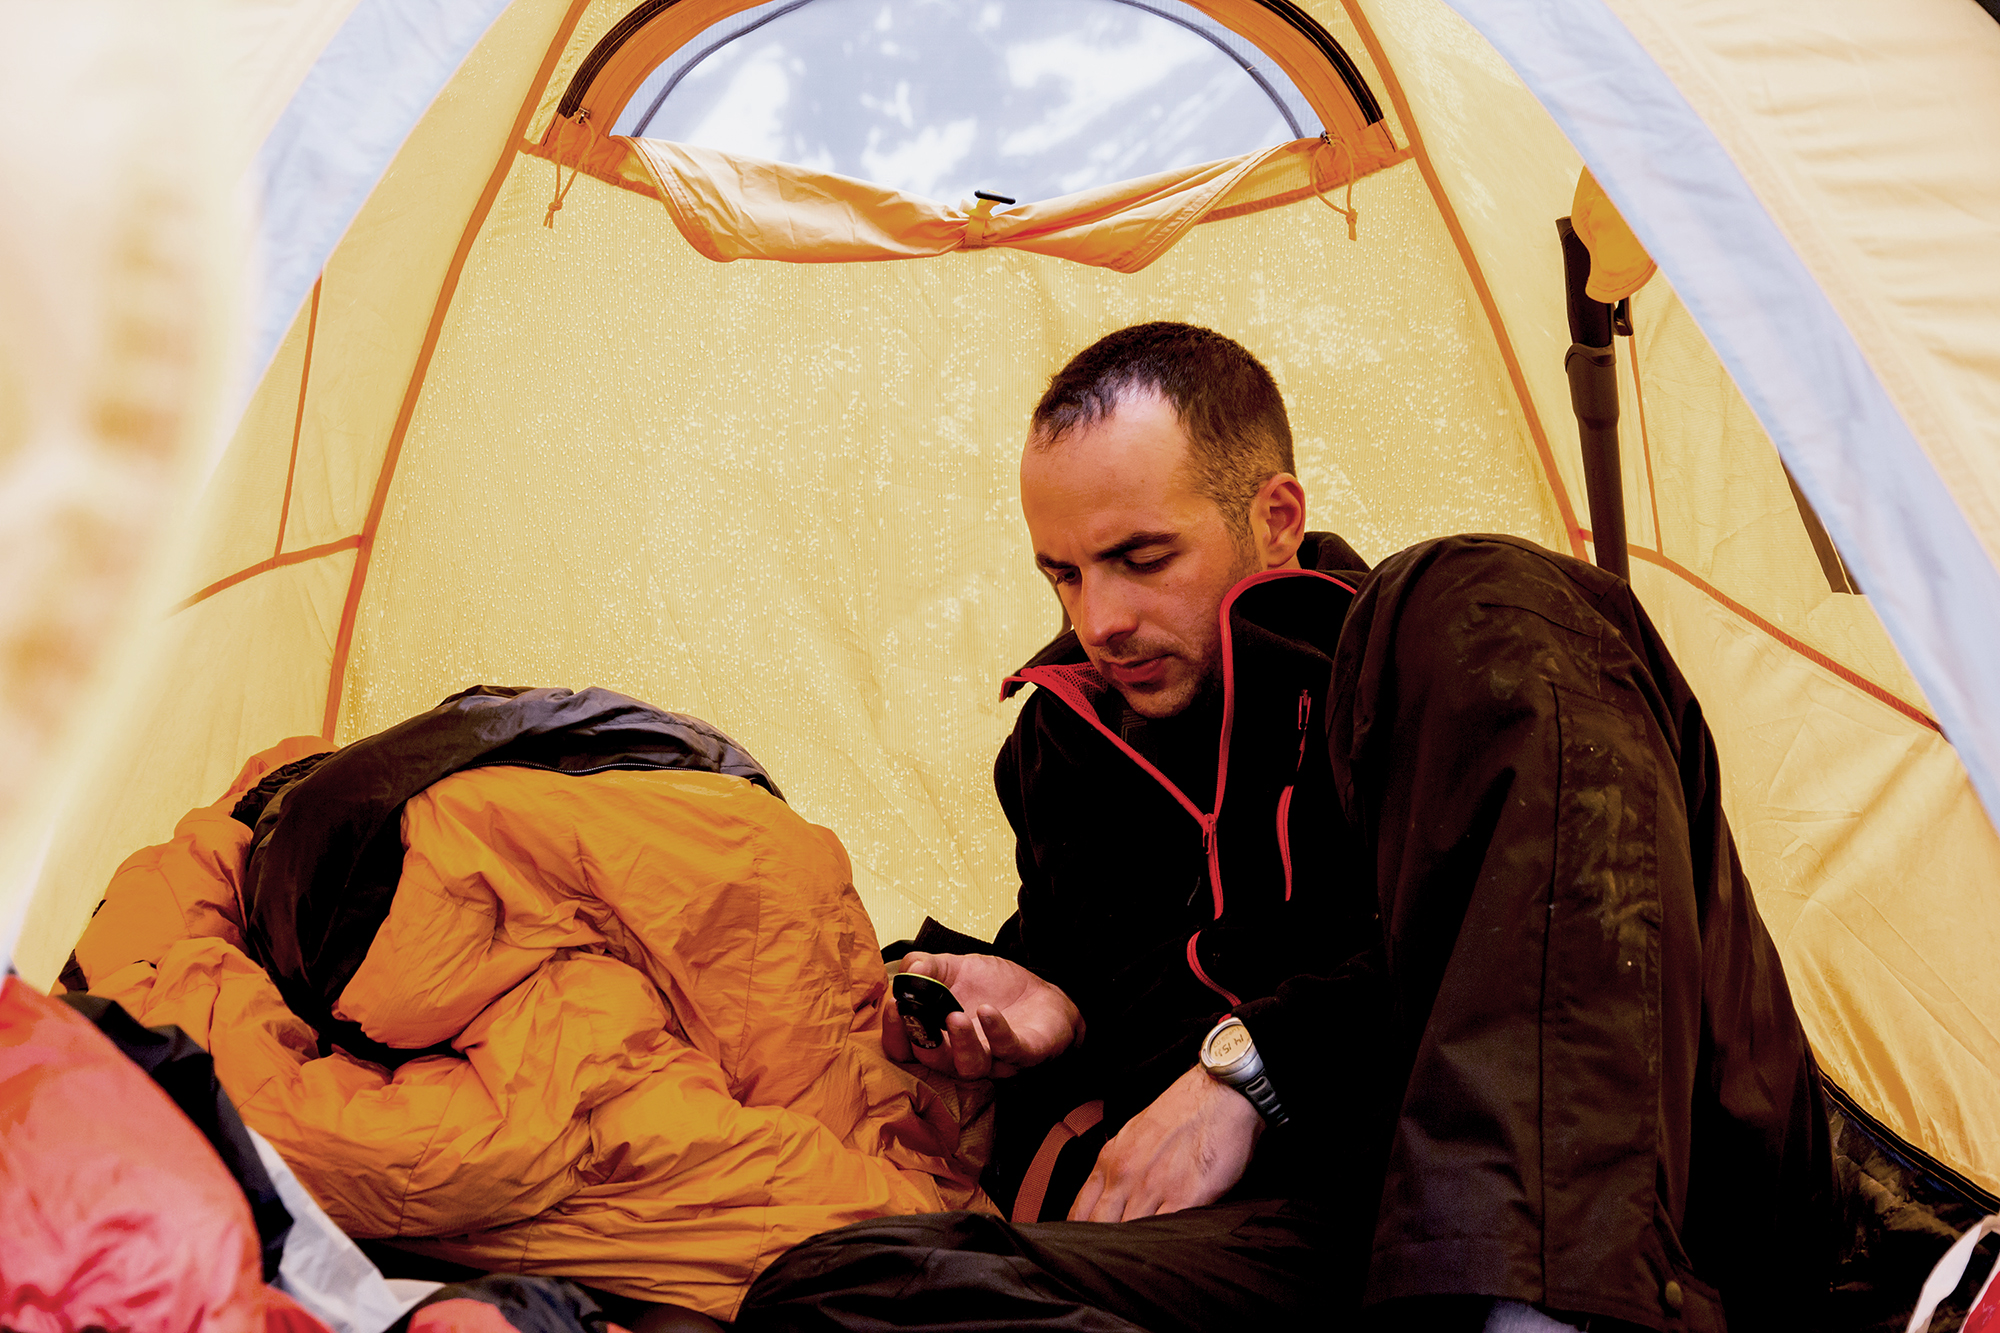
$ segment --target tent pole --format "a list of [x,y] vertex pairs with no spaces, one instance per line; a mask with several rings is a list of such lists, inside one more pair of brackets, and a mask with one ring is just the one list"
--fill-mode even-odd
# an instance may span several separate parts
[[1629,569],[1618,434],[1619,400],[1615,356],[1612,345],[1615,324],[1613,306],[1590,298],[1585,291],[1591,264],[1589,252],[1566,216],[1556,224],[1564,255],[1568,316],[1573,343],[1564,360],[1578,423],[1595,562],[1608,571],[1629,579]]

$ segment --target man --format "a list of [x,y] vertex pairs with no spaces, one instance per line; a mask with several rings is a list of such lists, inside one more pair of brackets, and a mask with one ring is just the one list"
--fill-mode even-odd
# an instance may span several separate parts
[[1402,551],[1371,573],[1338,537],[1309,533],[1281,397],[1265,369],[1230,339],[1181,324],[1147,324],[1109,335],[1058,372],[1035,412],[1020,476],[1033,549],[1072,626],[1009,682],[1036,685],[995,768],[1000,798],[1017,835],[1020,908],[990,947],[928,924],[904,966],[947,983],[965,1006],[937,1050],[910,1049],[893,1012],[883,1026],[889,1050],[965,1077],[1004,1077],[992,1189],[1021,1227],[958,1214],[847,1227],[794,1250],[753,1289],[745,1322],[766,1327],[1319,1327],[1365,1305],[1385,1327],[1723,1329],[1808,1325],[1831,1168],[1816,1072],[1722,818],[1713,748],[1696,703],[1625,583],[1594,568],[1509,538],[1451,538]]

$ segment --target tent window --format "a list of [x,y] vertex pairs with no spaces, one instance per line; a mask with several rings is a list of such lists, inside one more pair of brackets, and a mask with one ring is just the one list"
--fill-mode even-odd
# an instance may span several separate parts
[[1318,118],[1286,75],[1257,48],[1192,7],[1172,0],[782,0],[738,13],[688,44],[652,73],[619,115],[614,133],[690,143],[852,176],[939,201],[956,202],[979,190],[1029,201],[1237,155],[1320,132]]

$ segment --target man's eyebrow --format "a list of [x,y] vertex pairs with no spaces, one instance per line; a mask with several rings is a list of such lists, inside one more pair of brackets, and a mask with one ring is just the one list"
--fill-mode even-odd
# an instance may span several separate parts
[[[1166,544],[1178,540],[1179,533],[1170,531],[1133,533],[1116,543],[1093,554],[1091,558],[1093,562],[1105,562],[1119,559],[1132,551],[1153,545]],[[1035,557],[1036,565],[1045,570],[1058,570],[1074,568],[1066,562],[1060,561],[1046,554],[1038,552]]]
[[1170,531],[1151,531],[1131,534],[1119,542],[1095,553],[1093,558],[1098,561],[1109,561],[1121,558],[1132,551],[1154,545],[1170,544],[1178,539],[1179,533]]

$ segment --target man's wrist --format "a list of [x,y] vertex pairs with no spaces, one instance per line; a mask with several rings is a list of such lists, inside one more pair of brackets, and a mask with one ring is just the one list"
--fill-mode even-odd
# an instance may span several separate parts
[[[1228,1093],[1228,1100],[1233,1107],[1241,1107],[1250,1115],[1254,1115],[1259,1128],[1264,1124],[1264,1114],[1256,1108],[1256,1103],[1244,1096],[1244,1091],[1238,1087],[1234,1087],[1211,1078],[1207,1080],[1218,1093]],[[1202,1077],[1208,1077],[1208,1071],[1202,1071]],[[1202,1069],[1199,1064],[1195,1069]]]
[[1220,1082],[1209,1076],[1200,1065],[1196,1065],[1193,1071],[1201,1076],[1202,1080],[1213,1089],[1213,1094],[1218,1104],[1229,1107],[1227,1114],[1232,1120],[1238,1120],[1251,1130],[1254,1137],[1260,1137],[1269,1124],[1260,1110],[1241,1090]]

